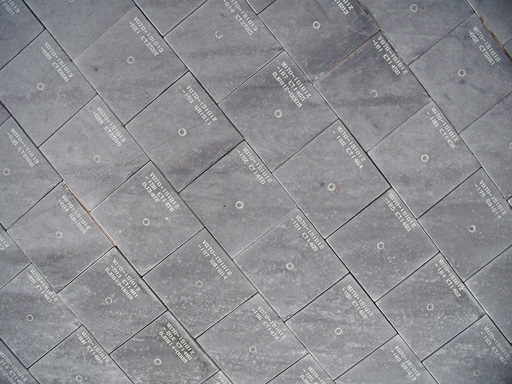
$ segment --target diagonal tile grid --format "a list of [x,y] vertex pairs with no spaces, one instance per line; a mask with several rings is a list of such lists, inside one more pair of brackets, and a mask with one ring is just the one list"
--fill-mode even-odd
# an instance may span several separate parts
[[512,2],[494,0],[207,0],[125,0],[101,1],[0,0],[0,324],[0,383],[172,383],[239,384],[444,383],[512,383],[512,127],[512,63],[505,50],[512,47]]

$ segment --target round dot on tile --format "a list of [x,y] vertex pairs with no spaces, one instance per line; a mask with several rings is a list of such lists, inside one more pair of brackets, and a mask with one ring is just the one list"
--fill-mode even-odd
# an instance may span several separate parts
[[429,156],[427,154],[423,154],[422,156],[421,154],[421,161],[425,163],[427,163],[429,160]]
[[254,346],[251,346],[249,349],[250,354],[251,353],[255,353],[257,350],[258,349]]
[[133,56],[129,56],[127,59],[127,63],[129,64],[133,64],[135,60]]
[[328,190],[332,192],[333,191],[336,189],[336,184],[334,183],[329,183],[327,187]]
[[187,130],[183,128],[181,128],[178,130],[178,134],[183,137],[183,136],[187,135]]
[[342,333],[342,329],[339,327],[338,326],[335,330],[335,334],[337,335],[341,335]]
[[468,231],[471,233],[474,233],[476,230],[476,226],[474,225],[472,225],[468,227]]
[[370,95],[374,98],[378,97],[379,95],[378,91],[376,90],[372,90],[370,93]]
[[9,176],[10,174],[10,169],[6,168],[3,170],[3,174],[6,176]]
[[237,201],[235,205],[235,206],[237,209],[241,209],[244,208],[244,203],[241,201]]
[[161,359],[157,358],[155,359],[154,360],[154,364],[158,366],[161,365],[162,362]]
[[274,113],[275,117],[280,118],[282,117],[282,111],[278,109],[278,111],[277,109]]
[[57,231],[55,234],[55,236],[57,239],[61,239],[63,237],[63,233],[61,231]]
[[198,280],[200,281],[196,281],[195,286],[196,284],[196,287],[200,288],[204,286],[202,285],[204,285],[202,281]]
[[71,3],[72,3],[76,0],[67,0]]
[[414,13],[416,13],[419,9],[418,5],[416,4],[412,4],[410,7],[410,11]]
[[142,220],[142,224],[145,226],[149,226],[150,224],[150,220],[147,218],[145,218]]
[[318,29],[319,29],[321,25],[319,21],[315,20],[313,23],[313,28]]
[[224,35],[223,31],[217,31],[215,32],[215,36],[217,39],[221,39]]
[[473,372],[473,376],[477,377],[481,375],[481,371],[479,369],[475,369]]
[[509,145],[509,149],[512,150],[512,141]]
[[113,301],[111,297],[106,297],[105,299],[105,303],[108,304],[112,304]]
[[95,155],[93,158],[93,159],[96,163],[100,163],[101,161],[101,156],[99,155]]
[[77,382],[81,382],[83,381],[83,377],[79,375],[78,374],[75,378],[75,379]]
[[430,311],[432,311],[434,308],[434,304],[430,303],[427,305],[427,310]]
[[464,69],[459,69],[458,72],[458,76],[461,77],[467,76],[466,75],[466,70]]
[[384,249],[385,247],[385,246],[384,242],[380,242],[377,244],[377,248],[380,250]]
[[294,268],[294,264],[290,262],[286,264],[286,268],[289,270],[292,270]]
[[30,315],[27,315],[26,320],[30,322],[34,320],[32,319],[34,319],[32,315],[28,314]]
[[36,87],[37,87],[37,90],[42,91],[44,88],[44,84],[42,83],[38,83]]

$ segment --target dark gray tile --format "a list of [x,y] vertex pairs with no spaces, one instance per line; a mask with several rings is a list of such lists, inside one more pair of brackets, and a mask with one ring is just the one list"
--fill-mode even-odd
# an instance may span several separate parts
[[123,124],[130,120],[184,73],[186,69],[178,58],[137,8],[133,8],[113,25],[74,60],[76,64],[95,88]]
[[82,322],[108,354],[164,312],[165,308],[119,252],[114,248],[105,255],[59,293],[62,298]]
[[452,31],[411,65],[411,69],[445,114],[448,119],[458,132],[462,130],[501,99],[509,93],[512,86],[512,63],[478,17],[474,14]]
[[201,224],[164,177],[151,162],[144,167],[104,201],[93,211],[93,215],[99,222],[127,258],[141,275],[145,274],[153,267],[195,234],[202,228]]
[[375,18],[377,23],[396,48],[401,56],[408,64],[427,50],[471,14],[473,10],[465,0],[454,0],[450,1],[436,0],[418,0],[413,3],[409,0],[360,0],[361,4],[368,9],[371,15]]
[[213,376],[209,379],[204,382],[203,384],[232,384],[232,383],[222,372],[218,372],[217,374]]
[[275,172],[276,176],[322,235],[326,237],[346,222],[380,195],[388,188],[388,184],[345,127],[338,121],[333,124],[287,162]]
[[198,341],[205,349],[208,354],[216,361],[224,372],[237,384],[263,384],[305,355],[306,351],[294,335],[279,318],[269,305],[258,295],[256,295],[200,337]]
[[334,382],[327,374],[321,366],[308,354],[308,355],[293,365],[274,379],[269,382],[269,384],[288,384],[293,383],[316,384],[334,384]]
[[220,101],[274,57],[281,51],[282,47],[257,16],[244,1],[228,0],[214,0],[208,2],[199,9],[165,37],[168,42],[209,93],[216,102]]
[[136,117],[127,125],[128,129],[175,188],[179,191],[202,172],[243,139],[226,117],[189,72]]
[[19,0],[11,0],[9,1],[2,1],[0,12],[0,39],[2,43],[0,47],[0,69],[9,61],[17,54],[44,29],[42,25],[38,21],[23,2]]
[[96,0],[57,2],[50,0],[28,0],[27,3],[32,10],[71,58],[74,58],[88,46],[133,6],[132,0],[110,0],[107,7],[101,0]]
[[380,300],[377,304],[418,357],[422,360],[483,315],[482,310],[442,255],[438,254]]
[[30,261],[23,252],[2,227],[0,227],[0,262],[1,266],[0,273],[0,288],[6,284],[19,273],[30,264]]
[[0,71],[0,99],[38,147],[51,135],[90,100],[94,97],[95,93],[91,86],[47,31],[41,34],[13,60]]
[[437,106],[432,101],[414,115],[369,152],[370,156],[395,189],[400,195],[416,217],[420,216],[478,169],[480,165]]
[[440,384],[447,384],[498,383],[507,384],[512,378],[512,372],[511,359],[512,349],[505,339],[487,316],[485,316],[431,356],[425,362],[426,366]]
[[512,210],[484,171],[480,170],[473,175],[424,215],[419,221],[441,251],[451,263],[459,275],[465,280],[512,244]]
[[7,120],[10,116],[9,112],[7,111],[3,105],[3,104],[0,103],[0,124],[1,124]]
[[501,43],[505,43],[512,38],[512,3],[507,1],[497,0],[469,0],[469,1],[491,30]]
[[401,383],[405,383],[414,382],[420,384],[435,384],[436,382],[400,336],[396,336],[346,373],[337,380],[335,384],[346,384]]
[[31,265],[0,290],[0,337],[18,357],[26,367],[31,365],[59,343],[80,326],[80,323],[70,310],[38,271]]
[[72,334],[54,349],[30,368],[30,371],[39,382],[44,383],[51,383],[55,384],[75,382],[115,384],[127,384],[132,383],[84,327],[81,327]]
[[398,56],[380,32],[360,47],[315,84],[320,91],[365,150],[368,150],[376,144],[421,108],[428,103],[429,97],[409,69]]
[[242,142],[237,147],[208,170],[184,190],[181,195],[231,257],[234,257],[275,225],[294,209],[295,205],[278,182],[246,143]]
[[295,210],[280,223],[238,256],[235,261],[273,307],[282,319],[287,319],[298,311],[349,272],[300,210]]
[[194,337],[196,337],[241,304],[256,292],[254,288],[209,233],[204,229],[180,248],[145,276],[145,280],[177,318]]
[[336,116],[324,100],[295,64],[287,53],[282,53],[223,101],[220,106],[249,143],[272,171],[280,165],[336,120]]
[[509,299],[512,295],[512,287],[510,283],[510,276],[512,276],[512,248],[510,248],[485,267],[470,278],[466,283],[468,287],[509,341],[512,341],[512,307],[510,306]]
[[147,156],[99,96],[97,96],[71,119],[54,135],[41,146],[41,150],[88,209],[92,209],[149,161]]
[[247,1],[252,8],[253,8],[256,13],[260,13],[261,11],[275,0],[247,0]]
[[27,384],[38,384],[28,371],[11,352],[4,343],[0,339],[0,382],[4,383]]
[[395,191],[389,190],[362,212],[342,227],[329,238],[328,242],[373,300],[377,300],[438,252],[437,249]]
[[510,121],[512,121],[512,94],[509,95],[492,108],[461,133],[461,136],[470,148],[502,193],[507,198],[512,196],[512,131],[510,128]]
[[170,313],[166,312],[146,328],[132,338],[113,353],[112,357],[136,384],[155,383],[200,383],[217,370],[210,358],[206,355],[173,317]]
[[261,18],[303,70],[310,79],[315,80],[327,71],[345,56],[376,32],[377,28],[356,1],[307,0],[307,1],[277,0],[262,13]]
[[504,48],[505,48],[509,55],[510,56],[512,56],[512,38],[508,43],[504,44]]
[[37,204],[13,226],[9,229],[9,233],[57,291],[59,291],[85,269],[113,246],[97,225],[64,184],[60,184]]
[[61,181],[59,176],[15,121],[11,118],[0,126],[0,169],[2,169],[0,188],[0,194],[2,198],[0,202],[0,222],[7,229],[32,207],[38,201],[56,185]]
[[396,334],[391,326],[372,301],[366,294],[353,277],[349,275],[342,280],[288,321],[287,324],[329,374],[333,378],[337,377],[361,360]]

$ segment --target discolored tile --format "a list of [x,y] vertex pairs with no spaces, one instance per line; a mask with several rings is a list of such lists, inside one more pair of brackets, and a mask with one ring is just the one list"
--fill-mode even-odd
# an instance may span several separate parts
[[307,384],[334,384],[334,382],[327,374],[321,366],[308,354],[308,355],[293,365],[268,383],[271,384],[280,384],[299,383],[301,382]]
[[213,101],[191,74],[187,73],[128,124],[127,128],[133,135],[166,177],[177,190],[181,190],[192,180],[242,140],[240,135]]
[[278,54],[282,49],[280,44],[246,3],[241,1],[231,0],[214,0],[206,3],[166,36],[166,40],[201,83],[216,102],[220,101]]
[[203,384],[232,384],[232,382],[221,372],[218,373],[210,378],[211,379],[206,380]]
[[29,384],[38,384],[28,371],[18,360],[0,339],[0,382],[4,383]]
[[0,270],[0,288],[6,284],[30,264],[30,261],[23,252],[2,227],[0,227],[0,264],[2,267]]
[[512,56],[512,38],[508,43],[504,44],[504,47],[507,52],[508,52],[509,56]]
[[145,276],[145,280],[177,318],[195,338],[241,304],[256,292],[254,288],[209,233],[204,228],[180,248]]
[[37,204],[10,229],[9,233],[57,291],[59,291],[108,250],[112,247],[112,244],[64,184],[60,184]]
[[218,369],[209,358],[179,324],[167,311],[146,328],[132,338],[113,353],[112,357],[128,375],[134,383],[200,383]]
[[235,261],[257,288],[273,307],[282,319],[287,319],[319,295],[338,280],[349,272],[343,265],[300,210],[295,210],[280,223],[238,256]]
[[103,34],[78,56],[75,62],[78,67],[95,88],[123,124],[130,120],[166,89],[170,85],[185,73],[186,69],[183,64],[137,8],[133,8],[115,23]]
[[343,122],[365,150],[371,148],[416,112],[429,102],[429,97],[410,70],[394,51],[383,35],[379,33],[365,43],[335,67],[324,77],[318,81],[315,85],[334,109]]
[[83,323],[108,354],[164,312],[165,308],[123,257],[116,249],[112,249],[64,289],[60,292],[60,296]]
[[389,190],[358,215],[342,227],[329,238],[328,242],[373,300],[377,300],[438,252],[437,249],[398,195],[393,190]]
[[149,163],[92,211],[93,215],[140,274],[143,275],[201,229],[201,224],[158,170],[152,163]]
[[329,107],[325,101],[309,82],[292,60],[287,53],[282,53],[259,72],[231,94],[219,105],[244,137],[258,153],[270,170],[274,170],[336,120],[336,116]]
[[243,142],[187,187],[181,194],[184,199],[230,256],[234,257],[280,221],[295,208],[295,204],[280,185],[247,144]]
[[301,209],[316,227],[324,238],[337,229],[380,195],[388,188],[388,184],[344,126],[338,121],[333,124],[276,171],[275,175],[298,204]]
[[496,0],[469,0],[470,3],[484,20],[491,30],[501,43],[505,43],[512,38],[512,3],[506,1]]
[[420,216],[478,169],[481,166],[436,105],[431,102],[414,115],[369,152],[369,155],[403,199],[416,217]]
[[38,36],[33,42],[0,71],[0,99],[38,147],[40,145],[90,100],[94,97],[95,93],[91,86],[46,30]]
[[451,263],[459,275],[465,280],[512,244],[512,211],[487,175],[483,170],[479,170],[429,211],[419,220],[422,225],[441,251]]
[[483,315],[483,311],[465,287],[443,256],[439,254],[432,259],[376,303],[421,361]]

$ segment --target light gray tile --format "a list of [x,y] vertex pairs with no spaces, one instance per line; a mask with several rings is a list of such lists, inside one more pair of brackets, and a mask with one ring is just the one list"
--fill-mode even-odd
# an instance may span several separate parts
[[263,9],[273,2],[275,0],[247,0],[247,1],[252,8],[253,8],[256,13],[260,13]]
[[10,116],[9,112],[7,111],[3,105],[3,104],[0,103],[0,124],[1,124],[7,120]]
[[334,382],[327,374],[321,366],[308,354],[308,355],[293,365],[268,383],[271,384],[280,384],[299,383],[301,382],[307,384],[334,384]]
[[232,384],[232,382],[221,372],[218,373],[210,378],[211,379],[206,380],[203,384]]
[[512,38],[512,3],[507,1],[495,0],[469,0],[469,1],[491,30],[501,43],[505,43]]
[[19,361],[12,353],[4,343],[0,339],[0,381],[5,383],[28,384],[37,384],[36,380],[32,376],[29,372]]
[[30,264],[30,261],[23,252],[2,227],[0,227],[0,263],[1,267],[0,272],[0,288],[6,284],[19,273]]

